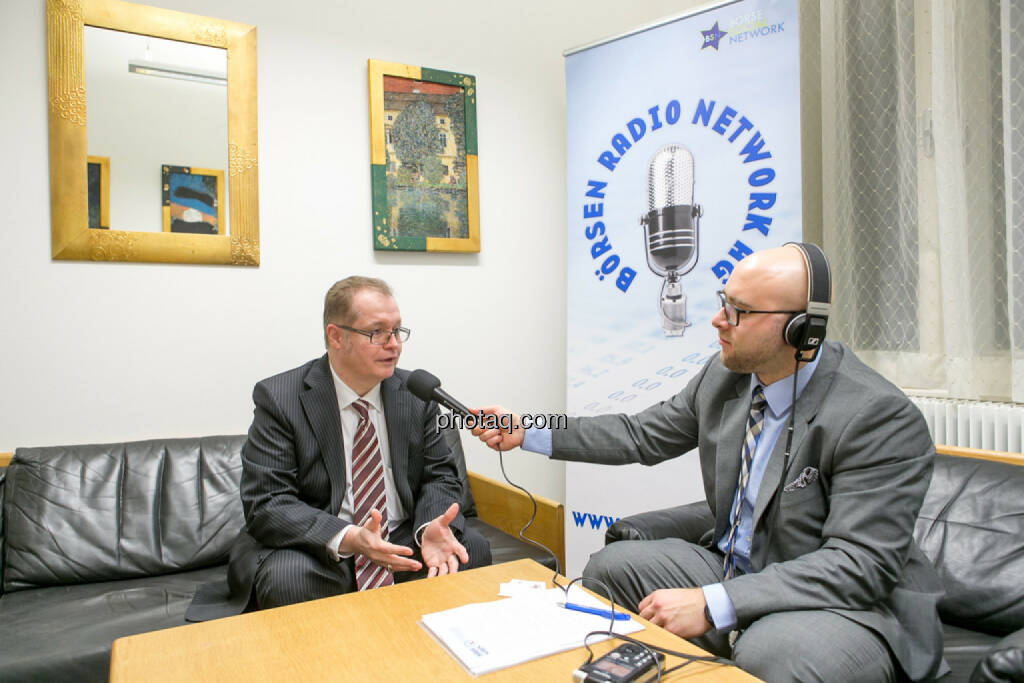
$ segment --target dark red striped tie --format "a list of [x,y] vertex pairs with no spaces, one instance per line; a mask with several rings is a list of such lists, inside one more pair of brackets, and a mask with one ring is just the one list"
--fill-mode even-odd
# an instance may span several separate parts
[[[368,415],[369,404],[360,399],[351,404],[360,417],[353,441],[352,476],[354,515],[354,524],[363,525],[370,517],[370,511],[375,509],[381,512],[382,537],[386,542],[389,536],[383,465],[375,429]],[[355,555],[356,584],[359,591],[394,584],[393,574],[385,568],[374,564],[364,555]]]

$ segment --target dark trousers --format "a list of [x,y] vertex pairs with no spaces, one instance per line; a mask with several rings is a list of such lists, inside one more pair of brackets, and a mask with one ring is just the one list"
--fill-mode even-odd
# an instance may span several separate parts
[[[356,591],[354,558],[343,559],[339,562],[326,564],[320,559],[298,549],[275,549],[267,555],[256,570],[253,592],[257,608],[265,609],[338,595]],[[459,571],[491,564],[490,545],[481,535],[467,528],[461,540],[469,555],[469,563],[460,564]],[[389,542],[413,548],[415,559],[422,563],[422,558],[413,538],[412,523],[408,520],[389,533]],[[395,582],[399,583],[425,577],[428,571],[425,565],[419,572],[395,572]]]

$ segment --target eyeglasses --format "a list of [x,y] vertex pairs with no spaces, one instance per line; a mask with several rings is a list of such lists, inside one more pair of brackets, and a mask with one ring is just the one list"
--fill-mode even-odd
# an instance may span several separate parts
[[392,335],[400,343],[407,341],[411,333],[408,328],[400,327],[389,330],[375,330],[367,331],[358,329],[345,325],[341,325],[335,324],[336,327],[363,335],[370,339],[370,343],[375,345],[384,346],[388,344]]
[[737,307],[727,300],[723,290],[718,290],[717,294],[720,301],[721,307],[724,311],[726,320],[730,326],[739,326],[741,314],[791,314],[800,313],[804,311],[784,310],[745,310]]

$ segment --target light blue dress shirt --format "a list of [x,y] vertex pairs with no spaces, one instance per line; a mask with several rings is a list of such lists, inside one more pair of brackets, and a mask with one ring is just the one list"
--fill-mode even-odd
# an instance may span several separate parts
[[[763,427],[758,437],[752,459],[750,475],[740,511],[740,523],[734,548],[737,570],[741,573],[749,573],[752,533],[753,513],[760,485],[772,451],[779,437],[785,431],[792,405],[792,375],[763,387],[767,405]],[[721,582],[702,587],[716,630],[730,630],[738,623],[734,607]],[[552,433],[550,429],[531,428],[525,431],[522,449],[551,456],[552,450]],[[805,365],[797,372],[797,397],[801,394],[817,367],[819,356]],[[761,384],[755,375],[751,375],[748,397],[752,397],[754,389]],[[727,536],[717,540],[717,546],[724,553],[727,546]],[[734,508],[737,491],[734,495],[730,510]],[[737,452],[734,457],[741,458],[743,453]]]

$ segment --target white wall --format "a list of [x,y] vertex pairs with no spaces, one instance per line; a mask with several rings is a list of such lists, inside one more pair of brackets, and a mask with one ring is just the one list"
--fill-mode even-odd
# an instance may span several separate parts
[[[697,3],[690,0],[483,3],[466,1],[326,2],[322,0],[162,0],[162,6],[258,26],[261,264],[259,268],[51,261],[50,252],[45,19],[44,0],[2,0],[0,8],[0,130],[0,184],[3,200],[0,251],[0,452],[28,446],[244,432],[251,421],[251,386],[263,377],[297,365],[323,352],[319,320],[323,294],[331,282],[351,273],[369,274],[390,280],[412,334],[401,365],[431,369],[451,393],[470,405],[496,401],[525,412],[561,412],[565,404],[565,292],[564,49],[673,15]],[[366,61],[368,57],[471,73],[477,76],[482,247],[480,255],[385,254],[372,252]],[[564,466],[531,454],[515,454],[506,465],[510,477],[540,494],[564,499]],[[495,456],[467,443],[470,469],[500,478]]]

